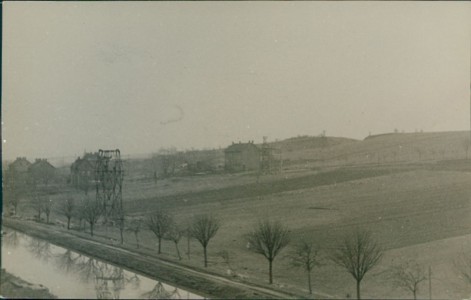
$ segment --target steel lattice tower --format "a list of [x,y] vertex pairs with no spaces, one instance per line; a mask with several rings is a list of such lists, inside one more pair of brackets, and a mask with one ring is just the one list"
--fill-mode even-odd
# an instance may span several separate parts
[[124,174],[123,166],[119,149],[113,150],[102,150],[100,149],[98,153],[98,158],[96,163],[95,172],[96,194],[96,200],[103,205],[103,215],[105,216],[105,220],[109,217],[114,217],[121,213],[123,208],[122,199],[122,186]]

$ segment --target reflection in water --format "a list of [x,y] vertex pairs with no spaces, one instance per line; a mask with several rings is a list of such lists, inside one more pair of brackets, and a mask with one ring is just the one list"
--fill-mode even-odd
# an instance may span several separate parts
[[59,269],[68,273],[76,270],[77,265],[76,264],[76,258],[73,257],[73,253],[72,251],[67,249],[64,253],[55,255],[56,261],[55,259],[56,265]]
[[135,289],[135,290],[139,288],[140,284],[140,280],[138,276],[134,273],[133,275],[129,277],[128,281],[133,289]]
[[[76,294],[84,298],[113,299],[142,297],[159,299],[166,298],[181,299],[180,292],[185,293],[185,298],[201,298],[199,296],[136,274],[87,256],[51,244],[46,241],[34,238],[11,230],[2,237],[2,259],[5,246],[17,247],[14,251],[8,251],[8,259],[3,267],[12,271],[15,275],[27,278],[34,283],[40,283],[49,287],[52,293],[61,298],[73,298]],[[21,260],[23,264],[12,264],[12,262]],[[34,265],[34,273],[27,267]],[[28,251],[32,256],[24,256]],[[47,276],[42,276],[38,274],[50,274]],[[74,294],[74,290],[80,293]],[[55,290],[56,286],[61,288]],[[151,291],[142,293],[147,290]]]
[[28,250],[32,253],[35,258],[46,261],[47,262],[53,256],[51,250],[50,243],[46,242],[46,241],[30,237],[29,239],[28,246]]
[[125,281],[123,271],[122,269],[114,266],[97,262],[98,267],[95,278],[95,286],[96,294],[98,299],[119,299],[121,289],[124,289]]
[[2,237],[2,243],[12,248],[16,248],[19,244],[19,239],[18,235],[16,231],[10,231],[8,232],[3,234]]
[[121,290],[125,288],[126,283],[129,283],[132,288],[135,289],[139,288],[140,280],[136,274],[128,275],[124,273],[123,269],[97,260],[89,257],[80,256],[73,257],[72,251],[67,250],[62,254],[57,257],[57,265],[63,270],[67,272],[74,271],[74,273],[78,275],[83,282],[87,283],[93,280],[97,298],[100,299],[119,299]]
[[170,298],[172,294],[170,292],[166,291],[164,287],[161,282],[157,282],[157,283],[152,290],[146,293],[144,293],[141,295],[143,298],[150,299],[168,299]]

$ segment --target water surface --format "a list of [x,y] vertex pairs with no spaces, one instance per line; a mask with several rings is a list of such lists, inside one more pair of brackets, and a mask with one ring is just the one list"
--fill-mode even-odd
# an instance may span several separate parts
[[32,237],[16,231],[3,228],[6,232],[2,237],[2,266],[6,271],[27,281],[34,284],[41,284],[49,289],[51,293],[60,298],[76,298],[117,299],[121,298],[168,299],[203,299],[203,297],[170,285],[131,272],[124,269],[55,245],[43,240]]

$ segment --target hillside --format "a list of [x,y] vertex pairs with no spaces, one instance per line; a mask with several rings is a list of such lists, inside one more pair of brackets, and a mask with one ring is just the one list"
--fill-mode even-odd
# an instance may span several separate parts
[[[178,225],[185,229],[196,215],[210,213],[222,220],[222,224],[209,249],[209,270],[218,274],[227,274],[228,268],[243,280],[263,286],[266,282],[266,262],[247,250],[246,235],[260,219],[268,218],[282,222],[289,228],[293,242],[277,260],[275,271],[276,288],[297,292],[304,289],[304,274],[292,268],[287,256],[300,239],[310,239],[325,256],[353,229],[368,229],[386,251],[385,260],[365,283],[364,296],[374,298],[386,298],[391,292],[390,282],[378,273],[392,266],[394,261],[405,259],[400,253],[408,253],[408,258],[427,258],[427,265],[449,275],[433,287],[436,298],[463,298],[464,290],[461,286],[456,293],[449,290],[449,286],[459,286],[460,280],[453,272],[453,259],[464,249],[470,249],[471,242],[457,238],[471,234],[470,212],[471,174],[471,159],[467,159],[464,145],[469,132],[442,132],[444,133],[388,134],[368,137],[363,141],[328,137],[300,137],[272,143],[282,148],[284,161],[282,173],[260,175],[255,172],[227,173],[197,173],[192,176],[174,176],[155,180],[147,174],[152,170],[151,160],[129,160],[123,188],[123,198],[125,209],[129,217],[146,217],[158,208],[163,208],[173,214]],[[347,273],[330,265],[324,265],[314,276],[316,289],[325,294],[340,298],[353,291],[354,283]],[[69,186],[49,185],[44,192],[51,201],[58,204],[68,196],[80,201],[85,195]],[[196,240],[185,240],[185,247],[191,255],[178,262],[188,266],[201,266],[202,249]],[[155,252],[156,240],[149,228],[143,227],[140,234],[141,250]],[[459,240],[459,247],[445,257],[440,251],[428,250],[428,245],[440,245],[444,239]],[[119,229],[99,223],[95,234],[111,241],[119,241]],[[20,218],[31,218],[36,213],[34,201],[27,197],[20,204]],[[165,240],[162,257],[176,262],[175,245]],[[54,205],[51,219],[58,225],[66,223],[59,205]],[[133,232],[125,231],[125,244],[135,246]],[[407,294],[394,289],[394,298],[406,298]],[[222,251],[230,256],[230,264],[221,257]],[[79,230],[79,220],[73,219],[73,228]],[[92,190],[87,197],[95,197]]]
[[[283,148],[283,158],[288,162],[284,166],[304,164],[304,167],[310,168],[337,165],[374,164],[416,162],[425,162],[466,158],[467,150],[471,152],[469,148],[469,132],[465,131],[459,132],[408,133],[394,133],[367,137],[362,141],[326,137],[327,141],[326,146],[322,147],[315,146],[311,147],[303,147],[309,144],[298,143],[299,146],[294,146]],[[284,143],[289,143],[289,140],[285,140]]]

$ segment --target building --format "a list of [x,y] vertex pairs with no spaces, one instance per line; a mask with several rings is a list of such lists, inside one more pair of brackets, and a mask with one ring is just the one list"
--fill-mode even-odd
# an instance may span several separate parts
[[75,161],[70,167],[71,175],[71,184],[78,188],[87,188],[91,185],[94,180],[95,176],[95,171],[98,157],[98,153],[85,153],[82,158],[78,157]]
[[5,183],[8,185],[12,184],[17,185],[22,185],[27,183],[28,177],[28,170],[31,165],[31,163],[25,158],[27,157],[18,157],[15,161],[10,164],[9,163],[8,169],[5,173]]
[[29,176],[33,184],[36,184],[41,182],[45,184],[46,185],[55,178],[56,172],[56,168],[50,164],[47,160],[48,159],[36,159],[34,163],[31,164],[28,168],[28,170]]
[[260,170],[261,154],[261,150],[255,145],[253,141],[249,141],[248,143],[234,143],[225,149],[225,170],[230,172],[251,171],[256,171]]
[[10,172],[19,173],[27,173],[28,171],[29,166],[31,166],[31,163],[25,158],[27,157],[18,157],[15,161],[10,164],[8,169],[9,169]]

